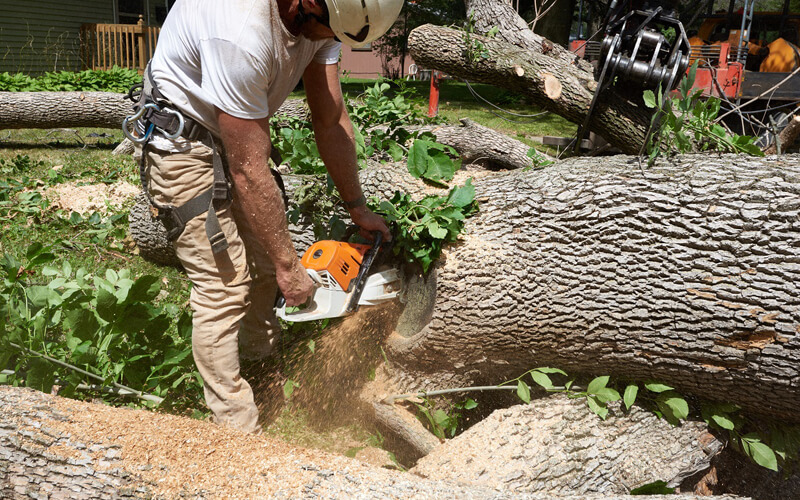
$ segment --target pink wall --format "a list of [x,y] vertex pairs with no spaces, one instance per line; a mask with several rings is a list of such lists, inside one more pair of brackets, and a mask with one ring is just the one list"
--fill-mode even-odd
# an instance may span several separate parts
[[[384,74],[381,58],[377,51],[367,50],[355,50],[346,45],[343,45],[340,67],[341,72],[348,72],[349,76],[356,78],[377,78],[381,76],[389,76],[389,74]],[[400,59],[398,58],[390,62],[390,68],[397,70],[398,74],[408,75],[408,68],[414,61],[408,55],[405,59],[405,68],[401,74],[400,69]]]

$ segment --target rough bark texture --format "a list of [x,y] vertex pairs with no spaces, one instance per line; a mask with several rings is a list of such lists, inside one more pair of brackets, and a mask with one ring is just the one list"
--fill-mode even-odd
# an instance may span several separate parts
[[[122,94],[107,92],[0,92],[0,129],[41,128],[45,129],[54,128],[79,127],[120,128],[124,118],[132,112],[132,103]],[[307,120],[309,112],[304,100],[292,99],[285,102],[275,114],[279,124],[281,115]]]
[[[460,119],[461,126],[445,125],[423,127],[418,130],[432,132],[438,142],[453,147],[459,154],[463,162],[473,164],[478,164],[493,170],[525,168],[533,166],[532,159],[526,155],[531,147],[522,142],[483,126],[469,119]],[[540,157],[550,159],[546,154],[539,153]]]
[[[468,3],[468,7],[475,12],[476,33],[484,33],[494,26],[501,28],[496,38],[486,38],[473,33],[470,38],[481,42],[488,53],[488,57],[482,57],[474,45],[468,47],[463,31],[429,25],[424,25],[413,30],[409,38],[409,50],[419,65],[441,70],[451,75],[473,81],[493,84],[526,95],[535,103],[578,124],[582,123],[589,108],[596,85],[591,69],[567,50],[531,32],[511,7],[502,2],[481,0]],[[643,142],[650,116],[646,110],[611,92],[601,96],[597,103],[589,129],[605,138],[625,153],[638,153]],[[546,85],[556,78],[561,85],[561,91],[556,99],[548,97]],[[627,96],[635,100],[639,96]]]
[[86,127],[119,128],[125,116],[131,113],[131,101],[124,99],[125,94],[102,92],[0,92],[0,129]]
[[[521,494],[491,488],[424,479],[412,474],[390,471],[331,454],[300,449],[262,436],[247,435],[205,422],[163,414],[68,401],[27,389],[0,386],[0,496],[5,499],[56,498],[84,499],[115,498],[359,498],[367,499],[414,498],[532,499],[537,500],[552,499],[553,495]],[[625,495],[566,495],[563,500],[594,499],[612,500],[636,498]],[[694,494],[668,497],[672,500],[699,499]],[[95,420],[103,431],[93,428]],[[738,497],[721,496],[713,498],[730,499]]]
[[760,159],[743,156],[682,156],[643,171],[634,157],[568,160],[540,171],[496,173],[476,181],[477,197],[482,200],[480,213],[468,221],[462,242],[448,248],[432,274],[409,289],[405,300],[410,311],[402,317],[390,344],[391,359],[407,369],[399,386],[411,390],[494,383],[536,366],[556,366],[572,371],[665,381],[686,392],[739,404],[750,410],[797,422],[800,399],[800,199],[800,170],[796,156]]
[[673,426],[649,412],[633,406],[628,416],[618,409],[603,421],[587,409],[585,401],[570,399],[560,395],[537,400],[529,404],[498,410],[457,437],[447,442],[419,461],[411,471],[431,479],[447,479],[469,484],[506,489],[517,493],[580,494],[592,493],[625,494],[633,488],[661,480],[667,482],[669,487],[679,487],[685,479],[709,468],[711,459],[723,448],[723,444],[709,433],[704,423],[688,422],[679,427]]

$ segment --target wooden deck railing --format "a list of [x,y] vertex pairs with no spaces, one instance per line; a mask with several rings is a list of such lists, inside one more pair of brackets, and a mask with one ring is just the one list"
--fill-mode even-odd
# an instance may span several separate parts
[[85,68],[99,70],[106,70],[116,66],[124,68],[136,69],[142,74],[147,63],[153,55],[160,31],[159,27],[146,26],[140,15],[139,23],[135,24],[83,24],[80,31],[81,39],[81,53]]

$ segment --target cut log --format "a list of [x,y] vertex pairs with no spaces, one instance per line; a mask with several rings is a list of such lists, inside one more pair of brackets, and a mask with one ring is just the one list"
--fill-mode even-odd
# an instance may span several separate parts
[[120,128],[123,118],[131,113],[132,102],[125,99],[125,94],[102,92],[0,92],[0,129],[42,128],[46,129],[72,127]]
[[[463,31],[430,25],[421,26],[412,31],[408,42],[411,55],[420,66],[438,69],[452,76],[505,88],[526,96],[534,103],[577,124],[582,124],[590,106],[596,85],[591,66],[567,50],[533,33],[509,4],[490,0],[469,0],[466,7],[474,14],[476,33],[471,34],[468,43]],[[640,95],[622,96],[613,92],[606,92],[599,98],[589,126],[590,130],[604,137],[623,152],[638,154],[644,139],[650,116],[649,111],[636,103],[642,99]],[[494,27],[500,29],[494,38],[479,36]],[[475,50],[476,43],[481,43],[486,52]]]
[[[125,99],[126,94],[103,92],[0,92],[0,130],[6,129],[38,128],[43,129],[77,127],[93,127],[119,129],[124,118],[132,113],[132,101]],[[309,112],[304,100],[300,99],[293,99],[285,101],[275,114],[279,123],[282,116],[308,120]]]
[[[464,163],[481,165],[492,170],[506,169],[529,168],[534,166],[533,161],[527,154],[531,147],[522,142],[483,126],[469,119],[460,119],[461,126],[447,125],[442,125],[419,127],[409,127],[409,129],[431,132],[438,142],[453,147],[459,154]],[[551,161],[554,159],[543,153],[537,153],[540,158]]]
[[[555,498],[549,495],[527,495],[521,497],[511,492],[444,481],[427,480],[410,474],[373,467],[341,456],[295,448],[283,442],[261,436],[254,436],[193,419],[152,412],[77,402],[24,389],[0,386],[0,496],[10,499],[49,498],[91,499],[122,498],[291,498],[300,497],[349,498],[453,498],[498,499],[526,498],[537,500]],[[627,495],[567,495],[564,500],[593,499],[597,500],[632,499]],[[699,500],[694,494],[671,497],[677,500]],[[738,498],[731,496],[719,496],[720,500]]]
[[[481,211],[467,222],[461,242],[446,249],[435,269],[421,280],[408,275],[404,303],[408,304],[388,342],[388,355],[398,368],[397,383],[402,392],[498,383],[536,366],[556,366],[574,373],[605,374],[640,380],[659,379],[685,393],[712,400],[735,403],[758,414],[799,422],[800,389],[800,169],[797,156],[761,159],[747,156],[685,155],[643,170],[635,157],[574,158],[539,171],[515,171],[486,174],[474,181]],[[431,192],[401,168],[369,168],[360,175],[367,192],[388,199],[395,189],[416,193]]]
[[[754,412],[798,423],[800,400],[800,172],[796,157],[776,160],[739,156],[686,155],[643,171],[634,157],[569,159],[540,171],[497,173],[475,181],[481,212],[468,221],[461,242],[448,248],[430,276],[407,289],[404,301],[415,306],[402,315],[389,344],[390,361],[406,370],[397,380],[404,392],[497,383],[537,366],[556,366],[568,371],[664,381],[684,392],[712,400],[734,402]],[[365,186],[384,186],[389,171],[374,185],[365,177]]]

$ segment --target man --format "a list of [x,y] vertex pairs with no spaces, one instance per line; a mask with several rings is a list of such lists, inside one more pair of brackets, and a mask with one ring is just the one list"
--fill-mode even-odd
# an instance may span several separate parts
[[[313,291],[313,283],[300,263],[290,239],[281,192],[269,170],[270,142],[268,121],[302,76],[319,151],[352,219],[364,232],[381,231],[387,240],[391,238],[385,221],[367,208],[358,178],[352,126],[343,102],[338,75],[339,40],[357,47],[376,39],[393,25],[404,0],[178,0],[167,17],[145,81],[144,102],[153,102],[139,131],[156,129],[141,139],[142,175],[153,204],[161,215],[179,213],[174,207],[204,206],[180,217],[167,217],[166,225],[173,228],[175,250],[193,284],[190,301],[193,311],[193,356],[204,381],[205,399],[217,422],[253,433],[261,432],[251,386],[240,376],[239,353],[243,359],[258,360],[269,355],[279,329],[273,310],[277,285],[289,306],[303,304]],[[218,188],[221,175],[219,152],[224,151],[231,187],[226,203],[219,203]],[[187,124],[167,128],[157,117],[172,119],[180,114]],[[212,192],[215,200],[206,208]]]

